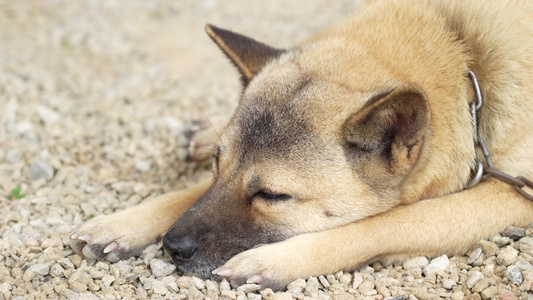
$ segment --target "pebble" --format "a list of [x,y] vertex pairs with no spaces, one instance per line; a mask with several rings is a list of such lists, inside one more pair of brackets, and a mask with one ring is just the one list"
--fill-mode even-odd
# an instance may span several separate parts
[[493,286],[491,286],[482,291],[481,294],[482,299],[491,299],[499,294],[497,287]]
[[306,287],[306,281],[303,279],[298,279],[288,284],[287,289],[299,288],[302,289]]
[[46,124],[47,125],[52,124],[58,121],[61,117],[59,113],[52,109],[48,107],[43,105],[39,105],[37,108],[37,112],[42,122]]
[[485,240],[481,240],[481,241],[477,243],[480,245],[483,251],[483,253],[487,256],[485,257],[490,257],[496,254],[499,249],[498,245],[497,245],[493,242]]
[[117,279],[114,276],[108,275],[104,275],[101,280],[104,286],[104,287],[108,287]]
[[43,178],[47,180],[51,180],[53,178],[54,174],[54,170],[50,164],[44,160],[39,158],[37,158],[32,164],[29,169],[28,175],[28,179],[31,181],[36,180]]
[[307,280],[307,284],[305,288],[305,294],[308,295],[312,295],[318,293],[319,286],[319,282],[317,278],[317,277],[312,276]]
[[54,277],[63,277],[65,269],[64,271],[63,267],[58,263],[56,263],[52,265],[49,270],[50,275],[51,275]]
[[167,276],[171,274],[176,270],[176,266],[174,264],[158,259],[152,259],[150,262],[150,268],[155,277],[162,277]]
[[323,286],[323,287],[327,288],[331,285],[330,284],[326,278],[322,275],[318,277],[318,279]]
[[428,288],[422,287],[417,287],[411,290],[411,291],[414,296],[418,299],[423,300],[428,299],[429,295],[427,289]]
[[520,239],[517,244],[517,248],[521,251],[533,256],[533,237],[525,237],[521,239]]
[[364,280],[362,275],[359,273],[354,273],[353,278],[353,283],[352,285],[353,289],[358,289],[358,287],[362,284]]
[[506,266],[515,263],[518,257],[518,251],[512,247],[511,246],[507,246],[499,250],[498,254],[496,259],[497,263]]
[[475,247],[475,248],[470,255],[467,261],[467,264],[472,264],[480,257],[483,252],[483,249],[480,247]]
[[408,270],[419,267],[419,268],[423,268],[429,264],[429,262],[427,258],[423,256],[419,256],[421,257],[416,257],[406,260],[403,264],[403,268],[407,270]]
[[474,271],[467,281],[466,284],[466,286],[470,289],[479,281],[484,278],[484,276],[481,272],[477,271]]
[[240,286],[235,290],[239,291],[243,291],[245,293],[249,293],[254,292],[260,290],[260,286],[256,284],[245,284]]
[[508,278],[510,283],[517,284],[521,284],[523,281],[523,276],[518,267],[514,265],[509,265],[507,268],[507,274],[506,272],[507,278]]
[[425,276],[429,276],[436,273],[439,270],[445,270],[448,265],[450,264],[450,260],[448,259],[447,255],[442,255],[442,256],[435,258],[431,260],[431,263],[424,267],[423,271]]
[[135,161],[135,169],[140,172],[149,172],[151,169],[152,165],[150,161],[145,160]]
[[454,288],[457,284],[454,280],[448,279],[443,279],[442,282],[443,287],[446,289],[450,290]]
[[518,227],[514,226],[508,226],[501,234],[502,236],[510,238],[514,240],[518,240],[526,236],[526,230],[523,228]]
[[[263,294],[254,285],[232,289],[227,281],[218,282],[181,275],[162,253],[161,245],[149,247],[141,256],[114,263],[83,259],[69,247],[69,236],[78,224],[93,215],[103,215],[124,209],[147,197],[191,185],[210,172],[205,169],[194,170],[178,158],[187,156],[187,151],[179,145],[186,123],[193,119],[230,111],[238,101],[239,92],[238,81],[227,66],[220,71],[208,62],[220,55],[215,46],[209,47],[202,33],[186,34],[178,52],[160,51],[156,45],[165,44],[165,29],[170,21],[178,31],[201,30],[196,21],[204,18],[219,22],[221,16],[233,16],[226,21],[243,23],[240,28],[262,28],[259,23],[278,24],[273,30],[263,31],[265,38],[287,46],[294,38],[300,38],[345,14],[358,1],[342,0],[326,6],[312,0],[305,8],[305,14],[293,14],[294,9],[276,10],[279,1],[260,2],[251,9],[236,5],[224,5],[185,0],[178,5],[166,1],[129,5],[127,0],[118,0],[108,5],[71,1],[24,4],[8,0],[2,7],[0,33],[10,37],[9,43],[0,44],[2,69],[0,73],[0,111],[3,133],[0,146],[0,299],[217,299],[260,300]],[[267,292],[269,299],[385,299],[404,300],[408,298],[483,299],[505,293],[527,297],[533,278],[533,228],[510,228],[473,248],[470,257],[454,256],[449,266],[428,275],[423,270],[431,263],[423,256],[397,266],[376,262],[353,273],[338,273],[293,281],[288,291]],[[27,197],[19,200],[5,197],[20,182]],[[485,276],[470,289],[465,285],[475,271]],[[178,11],[192,12],[179,20],[173,18]],[[322,18],[309,18],[308,13],[319,12]],[[186,68],[180,65],[183,56],[187,61]],[[273,19],[258,22],[259,16]],[[156,31],[158,37],[153,41],[151,32]],[[201,58],[195,66],[195,54]],[[513,258],[513,247],[517,252],[517,259]]]
[[476,293],[478,293],[482,291],[487,288],[490,284],[489,280],[485,278],[484,278],[479,281],[472,287],[472,291]]
[[369,292],[374,289],[375,285],[373,282],[366,280],[359,285],[358,289],[361,294],[365,294]]
[[29,281],[35,277],[36,276],[41,276],[48,275],[49,273],[49,266],[46,264],[37,264],[30,266],[26,271],[23,276],[23,280],[25,281]]

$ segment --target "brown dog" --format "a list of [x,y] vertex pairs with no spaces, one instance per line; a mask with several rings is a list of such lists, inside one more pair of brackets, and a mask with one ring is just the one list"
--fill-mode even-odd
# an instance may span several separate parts
[[[230,279],[234,284],[257,283],[264,287],[281,288],[294,279],[352,269],[368,261],[379,259],[389,262],[415,255],[463,254],[478,241],[502,230],[509,225],[524,226],[533,221],[533,203],[517,193],[513,187],[495,178],[486,179],[472,188],[465,190],[478,161],[487,166],[475,133],[483,139],[497,169],[515,176],[533,177],[533,95],[533,7],[526,1],[393,1],[370,1],[348,20],[294,49],[285,50],[272,48],[247,37],[208,25],[207,32],[241,72],[244,91],[236,112],[221,134],[214,161],[214,179],[190,189],[165,195],[114,215],[95,218],[82,225],[72,236],[73,248],[89,257],[117,260],[136,253],[157,240],[170,228],[164,238],[164,245],[175,263],[185,272],[207,277],[213,273]],[[469,69],[478,76],[484,101],[477,112],[477,122],[474,128],[471,107],[478,102]]]

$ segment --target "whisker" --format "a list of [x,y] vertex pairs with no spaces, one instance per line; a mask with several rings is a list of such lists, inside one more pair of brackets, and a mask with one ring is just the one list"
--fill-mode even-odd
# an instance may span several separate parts
[[221,141],[219,133],[217,131],[210,120],[200,107],[198,105],[194,104],[198,110],[199,110],[210,125],[213,130],[217,136],[219,142]]

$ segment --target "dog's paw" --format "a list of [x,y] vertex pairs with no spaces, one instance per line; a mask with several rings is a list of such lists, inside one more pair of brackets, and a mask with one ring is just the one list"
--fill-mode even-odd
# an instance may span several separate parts
[[232,286],[237,287],[247,283],[260,285],[262,289],[269,288],[276,290],[284,289],[289,283],[301,277],[306,277],[304,267],[293,269],[294,260],[290,259],[291,253],[283,252],[285,249],[281,242],[262,246],[248,250],[238,254],[228,261],[222,266],[213,271],[213,274],[226,278],[230,282]]
[[121,213],[96,217],[80,225],[70,237],[70,244],[73,250],[89,259],[106,260],[111,262],[115,262],[138,254],[149,245],[156,242],[158,237],[149,232],[149,228],[143,227],[140,221],[134,217]]
[[223,115],[221,116],[217,116],[204,120],[194,120],[188,127],[188,129],[183,132],[179,140],[179,148],[184,149],[182,158],[187,161],[192,163],[196,166],[204,166],[210,164],[212,161],[218,139],[218,135],[228,122],[230,117]]

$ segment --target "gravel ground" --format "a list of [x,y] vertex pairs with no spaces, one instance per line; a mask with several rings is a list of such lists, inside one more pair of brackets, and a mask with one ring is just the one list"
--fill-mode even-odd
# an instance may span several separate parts
[[254,284],[231,289],[225,280],[219,283],[180,275],[162,252],[160,245],[150,246],[141,256],[116,263],[98,262],[83,259],[71,250],[68,239],[76,224],[95,216],[114,212],[139,203],[143,199],[185,187],[209,175],[209,170],[193,168],[184,161],[183,132],[191,121],[230,112],[238,102],[239,86],[237,74],[203,32],[203,25],[208,22],[235,29],[277,46],[288,46],[345,15],[355,7],[357,1],[275,1],[250,2],[242,0],[214,1],[182,0],[178,1],[0,0],[0,299],[144,299],[346,299],[357,298],[380,299],[394,297],[398,299],[486,299],[496,295],[511,295],[531,299],[533,279],[533,228],[511,228],[506,232],[481,242],[467,256],[411,259],[402,265],[384,266],[376,262],[355,272],[344,272],[294,281],[285,292],[259,291]]

